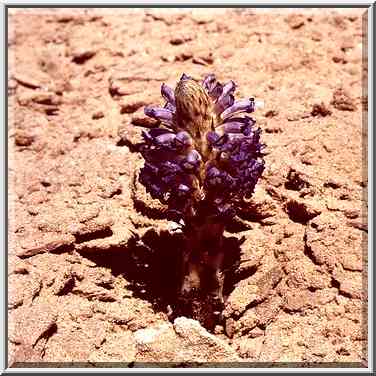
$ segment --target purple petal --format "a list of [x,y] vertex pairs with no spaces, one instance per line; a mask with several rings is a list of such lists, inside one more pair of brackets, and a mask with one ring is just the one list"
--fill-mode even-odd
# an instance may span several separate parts
[[196,163],[197,161],[201,161],[201,157],[199,153],[195,150],[191,150],[188,154],[187,157],[187,161],[191,163]]
[[219,99],[235,92],[236,86],[235,82],[231,80],[226,84],[223,87],[223,91],[220,98]]
[[161,93],[164,99],[168,102],[172,104],[175,104],[175,97],[174,92],[172,88],[163,83],[161,87]]
[[174,140],[176,136],[174,133],[166,133],[159,136],[155,139],[157,143],[162,144],[168,144],[174,141]]
[[209,92],[210,97],[214,100],[217,100],[218,98],[222,93],[223,89],[223,85],[217,82],[213,89]]
[[214,111],[218,114],[222,113],[225,109],[233,105],[235,100],[233,95],[231,94],[227,94],[229,95],[223,96],[221,95],[216,104],[215,103]]
[[173,113],[177,112],[176,111],[176,106],[173,104],[169,102],[166,102],[165,106],[163,107],[166,109],[172,112]]
[[221,174],[220,170],[214,166],[210,165],[207,168],[207,177],[211,178],[213,177],[220,176]]
[[212,90],[215,84],[216,80],[216,78],[214,74],[208,74],[204,79],[202,83],[202,85],[209,93]]
[[173,118],[173,113],[169,110],[165,108],[153,107],[145,107],[144,112],[147,116],[157,119],[157,120],[171,122],[172,124]]
[[186,193],[190,191],[190,189],[187,185],[183,184],[180,184],[178,188],[178,191],[182,193]]
[[149,131],[149,135],[153,138],[157,137],[161,135],[169,133],[169,134],[173,134],[172,132],[166,129],[160,128],[154,128]]
[[242,100],[236,102],[230,107],[223,111],[221,115],[224,120],[233,114],[239,112],[245,112],[250,113],[254,111],[255,109],[254,100],[255,99],[251,98],[250,99]]
[[223,124],[223,129],[225,133],[242,133],[245,126],[246,125],[242,122],[234,121],[230,122],[227,122]]
[[186,169],[190,170],[198,167],[201,161],[201,157],[199,153],[195,150],[191,150],[183,161],[181,165]]
[[207,140],[210,144],[214,144],[215,143],[220,139],[220,135],[217,133],[213,131],[209,131],[206,136]]
[[187,146],[192,145],[193,142],[191,136],[185,131],[180,131],[182,132],[178,132],[176,136],[176,141],[177,141],[183,145]]
[[216,147],[217,147],[226,143],[228,139],[228,135],[227,134],[219,135],[218,133],[211,131],[209,131],[206,136],[207,139],[210,144]]

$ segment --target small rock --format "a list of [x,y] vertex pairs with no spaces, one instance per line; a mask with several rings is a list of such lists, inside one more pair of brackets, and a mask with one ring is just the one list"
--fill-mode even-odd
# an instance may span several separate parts
[[103,111],[99,110],[100,111],[95,112],[92,114],[92,118],[93,120],[97,120],[103,118],[105,116]]
[[74,287],[72,291],[73,293],[85,298],[89,300],[96,300],[104,302],[113,302],[117,301],[117,297],[113,294],[115,293],[110,292],[106,289],[98,286],[91,282],[83,282],[78,286]]
[[355,104],[353,99],[349,96],[348,92],[343,89],[344,88],[339,88],[334,91],[333,96],[331,103],[336,109],[343,111],[356,111],[357,108]]
[[361,277],[356,278],[358,279],[347,279],[340,282],[340,286],[339,291],[344,294],[352,298],[357,299],[361,299],[362,297],[362,291],[363,289]]
[[244,360],[244,361],[251,362],[257,362],[263,346],[264,339],[259,337],[259,338],[251,340],[248,338],[241,338],[235,342],[237,346],[237,351],[239,354]]
[[204,9],[195,9],[191,12],[191,16],[192,20],[198,24],[207,24],[213,22],[215,18],[215,16],[206,10]]
[[173,362],[173,364],[179,364],[183,362],[198,362],[202,363],[211,362],[234,362],[239,361],[239,358],[234,350],[225,342],[213,335],[209,333],[195,320],[180,317],[174,320],[173,326],[169,323],[163,323],[149,328],[136,331],[134,335],[137,351],[137,360],[147,362]]
[[268,295],[275,287],[281,280],[284,274],[283,271],[280,266],[274,266],[273,268],[269,270],[264,274],[263,273],[262,277],[257,280],[257,286],[259,287],[259,291],[261,296],[260,302],[266,299]]
[[333,62],[337,63],[346,64],[347,62],[345,54],[342,52],[341,52],[337,53],[337,54],[333,56],[332,61],[333,59]]
[[257,187],[251,200],[245,201],[241,208],[240,217],[251,221],[258,222],[264,219],[276,216],[278,212],[278,207],[276,203],[267,193],[262,187]]
[[183,62],[192,58],[193,57],[193,53],[190,51],[184,51],[177,54],[176,53],[174,60],[176,61]]
[[95,56],[97,51],[94,48],[81,46],[77,46],[71,51],[72,61],[78,64],[82,64],[88,60]]
[[278,110],[273,109],[268,111],[264,114],[265,117],[270,118],[277,116],[278,116],[279,112]]
[[278,297],[277,297],[266,300],[255,307],[255,312],[257,319],[257,325],[262,327],[268,325],[275,320],[278,315],[279,311],[280,313],[280,308],[282,304],[282,298]]
[[168,80],[168,76],[162,72],[155,71],[151,72],[142,68],[137,71],[121,70],[114,71],[109,78],[109,91],[112,96],[121,96],[134,94],[139,93],[144,93],[145,89],[145,83],[151,81],[164,81],[164,82]]
[[106,307],[105,317],[107,321],[119,325],[127,325],[127,324],[135,319],[137,315],[131,308],[133,306],[130,304],[124,304],[124,302],[116,302]]
[[15,312],[15,314],[11,316],[10,320],[12,323],[10,329],[12,335],[20,339],[21,343],[34,347],[38,341],[40,339],[45,335],[53,330],[56,330],[57,316],[58,318],[56,307],[51,306],[48,302],[42,302],[28,307],[26,306],[22,307]]
[[205,66],[213,64],[214,60],[212,54],[205,56],[194,57],[192,60],[193,63]]
[[54,283],[52,287],[52,290],[55,295],[64,295],[68,293],[73,289],[75,282],[75,280],[71,270],[61,270],[59,274],[55,277]]
[[21,84],[27,87],[28,87],[35,89],[40,88],[44,85],[41,82],[34,78],[29,75],[27,75],[20,73],[14,73],[13,76],[14,79]]
[[157,9],[154,9],[150,10],[146,10],[145,13],[146,15],[150,16],[153,20],[165,22],[164,23],[169,26],[173,24],[174,22],[174,16],[170,13],[172,12],[166,12],[166,10]]
[[38,104],[45,105],[57,106],[61,104],[62,102],[61,98],[54,93],[55,92],[43,91],[31,91],[33,92],[29,92],[18,95],[17,98],[20,105],[25,106],[26,106],[33,102]]
[[20,260],[18,259],[15,264],[11,265],[9,265],[9,274],[19,274],[23,275],[28,274],[30,273],[31,265],[28,263],[22,260]]
[[323,38],[323,36],[321,32],[317,30],[313,30],[311,33],[311,39],[314,41],[321,41]]
[[312,116],[317,116],[319,115],[324,117],[330,115],[331,115],[332,112],[330,110],[322,101],[321,103],[317,103],[313,105],[311,113]]
[[170,39],[170,44],[175,45],[180,45],[188,41],[192,40],[193,39],[189,36],[188,35],[184,36],[176,36]]
[[43,360],[42,354],[30,345],[26,345],[22,344],[19,346],[17,346],[17,349],[14,354],[9,363],[9,367],[11,368],[19,366],[24,367],[25,367],[25,363],[28,364],[32,363],[39,364],[44,361]]
[[[198,321],[182,317],[174,319],[174,329],[180,338],[181,337],[186,348],[184,352],[188,355],[188,359],[193,358],[192,360],[211,361],[223,362],[224,361],[238,361],[239,359],[236,353],[226,342],[207,332],[206,329],[201,326]],[[197,353],[195,350],[196,347]]]
[[352,219],[357,218],[359,217],[360,213],[358,209],[348,209],[344,211],[344,215],[348,218]]
[[340,47],[342,51],[346,52],[347,50],[352,49],[355,47],[355,41],[352,35],[347,35],[349,36],[344,37],[341,43],[340,42]]
[[364,220],[353,220],[347,221],[347,223],[348,225],[363,231],[368,232],[368,226],[367,222],[363,219]]
[[76,215],[76,219],[81,223],[84,223],[93,219],[97,218],[100,212],[101,208],[99,205],[80,205],[75,208]]
[[278,133],[282,133],[283,131],[281,127],[276,125],[270,125],[272,126],[267,126],[264,128],[266,133],[274,133],[272,134]]
[[112,218],[105,216],[101,217],[98,217],[80,224],[71,224],[68,230],[74,236],[77,243],[82,243],[94,239],[98,236],[99,237],[110,236],[112,233],[111,227],[115,221]]
[[175,61],[175,57],[173,55],[169,54],[163,54],[162,53],[161,58],[162,61],[171,63]]
[[134,338],[138,347],[143,347],[148,345],[151,344],[157,340],[158,340],[158,337],[163,336],[164,333],[170,330],[171,326],[167,323],[163,324],[161,324],[158,326],[152,328],[142,329],[139,330],[134,333]]
[[35,140],[35,136],[31,134],[26,131],[21,130],[17,130],[15,134],[15,144],[18,146],[30,146]]
[[290,312],[295,312],[305,310],[309,308],[313,308],[312,304],[314,293],[307,290],[294,289],[288,292],[285,297],[285,302],[283,305],[284,309]]
[[139,109],[141,107],[145,107],[148,103],[148,97],[144,94],[130,94],[132,95],[127,95],[123,97],[120,103],[121,110],[120,111],[121,114],[129,113],[133,113]]
[[244,314],[239,320],[238,322],[238,326],[241,333],[242,334],[243,334],[247,333],[255,328],[259,323],[259,318],[254,309],[248,309]]
[[257,338],[258,337],[264,336],[264,330],[258,327],[256,327],[253,329],[248,333],[249,337],[253,338]]
[[232,315],[239,315],[243,313],[246,309],[248,305],[258,302],[262,300],[259,291],[259,289],[256,285],[247,283],[242,281],[233,291],[229,296],[226,303],[226,306],[223,312],[223,317],[229,317]]
[[285,20],[292,30],[293,29],[298,29],[302,27],[305,23],[305,19],[302,15],[292,14],[293,15],[289,15]]
[[158,120],[152,118],[145,115],[143,109],[138,109],[132,116],[131,123],[136,126],[139,126],[148,128],[152,128],[156,127],[159,123]]
[[292,221],[299,223],[305,224],[317,216],[322,212],[321,208],[313,203],[307,201],[303,201],[296,199],[290,199],[284,204],[284,209],[289,216]]
[[290,166],[286,177],[285,188],[295,191],[300,191],[311,186],[311,180],[309,176],[305,173],[305,171],[300,169],[296,167]]
[[236,321],[232,318],[228,318],[225,323],[225,331],[226,335],[230,338],[234,338],[233,337],[236,331]]
[[25,242],[21,245],[21,249],[17,249],[16,255],[21,258],[24,258],[34,256],[34,255],[49,252],[59,252],[73,244],[75,240],[74,236],[67,234],[59,234],[54,235],[49,235],[48,237],[44,236],[38,239],[34,239],[30,242]]

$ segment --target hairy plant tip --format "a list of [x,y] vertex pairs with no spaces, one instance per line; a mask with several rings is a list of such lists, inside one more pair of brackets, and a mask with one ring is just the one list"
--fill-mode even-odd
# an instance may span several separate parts
[[247,115],[255,111],[256,105],[253,98],[236,101],[234,96],[236,85],[234,81],[223,84],[217,81],[214,74],[207,75],[202,82],[198,82],[184,73],[174,90],[162,83],[161,93],[166,102],[163,107],[145,107],[145,114],[160,121],[156,128],[143,132],[144,142],[141,149],[145,162],[140,174],[140,181],[153,198],[159,199],[162,203],[167,205],[170,218],[176,221],[183,219],[186,223],[193,220],[205,220],[210,219],[214,222],[224,222],[235,215],[244,198],[250,198],[254,192],[255,187],[264,170],[263,148],[266,146],[260,142],[261,129],[255,127],[255,120]]

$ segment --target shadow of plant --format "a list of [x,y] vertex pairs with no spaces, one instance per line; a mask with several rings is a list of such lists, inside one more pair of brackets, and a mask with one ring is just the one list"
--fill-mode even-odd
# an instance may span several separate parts
[[[93,254],[81,253],[82,256],[92,261],[98,266],[108,268],[114,276],[123,275],[129,284],[127,288],[131,290],[134,297],[146,300],[152,303],[154,310],[168,313],[171,320],[182,315],[199,320],[209,330],[213,329],[216,324],[220,323],[220,314],[215,320],[211,317],[207,322],[195,316],[194,304],[200,305],[200,309],[210,313],[213,309],[206,298],[209,294],[210,286],[203,285],[194,302],[182,301],[179,295],[182,279],[182,254],[185,244],[184,234],[165,231],[158,232],[154,229],[150,229],[141,237],[135,234],[126,247],[114,247],[110,250]],[[238,279],[236,272],[240,257],[240,241],[234,237],[224,237],[225,260],[223,264],[224,280],[224,290],[225,296],[231,292]],[[216,307],[220,309],[224,307]]]

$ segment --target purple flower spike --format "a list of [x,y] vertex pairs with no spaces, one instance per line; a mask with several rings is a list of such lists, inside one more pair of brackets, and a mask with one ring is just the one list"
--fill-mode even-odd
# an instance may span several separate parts
[[145,108],[145,114],[160,121],[157,126],[142,133],[144,142],[140,151],[145,161],[139,179],[153,198],[159,199],[165,205],[170,217],[178,222],[183,219],[184,223],[209,218],[215,222],[223,223],[235,215],[243,203],[242,199],[252,197],[256,185],[264,170],[263,149],[265,145],[260,142],[260,128],[254,128],[255,120],[245,114],[255,111],[255,102],[253,98],[236,101],[234,97],[236,86],[235,81],[230,81],[223,85],[217,80],[214,74],[209,74],[200,83],[183,73],[175,89],[162,83],[161,93],[165,101],[164,108],[150,106]]
[[255,99],[251,98],[250,99],[237,101],[230,107],[223,111],[221,115],[222,118],[225,119],[231,116],[236,113],[241,112],[245,112],[249,113],[254,112],[255,108],[254,100]]
[[145,107],[144,112],[147,116],[154,118],[163,122],[165,121],[168,122],[172,123],[173,117],[173,113],[169,110],[164,108],[154,107]]
[[161,87],[161,93],[164,99],[168,102],[173,105],[175,104],[175,97],[173,89],[168,86],[167,85],[163,83]]

